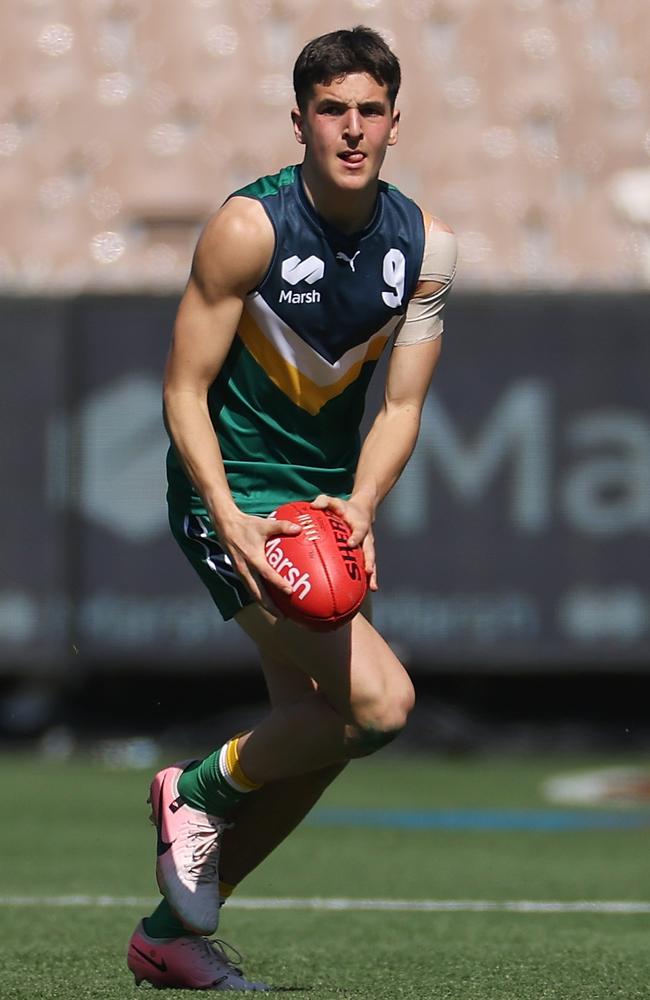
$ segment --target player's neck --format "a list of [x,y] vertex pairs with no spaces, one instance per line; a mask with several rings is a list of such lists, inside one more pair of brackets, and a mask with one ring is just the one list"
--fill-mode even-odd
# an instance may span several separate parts
[[378,180],[374,181],[367,189],[346,192],[335,186],[331,185],[315,174],[307,161],[302,164],[302,180],[306,195],[318,214],[330,225],[341,232],[347,234],[358,232],[368,225],[374,214],[378,189]]

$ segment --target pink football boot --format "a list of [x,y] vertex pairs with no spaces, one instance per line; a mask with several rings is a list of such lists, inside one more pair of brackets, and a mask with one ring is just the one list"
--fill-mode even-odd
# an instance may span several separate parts
[[222,832],[228,825],[224,820],[189,806],[178,793],[178,779],[191,760],[166,767],[155,775],[150,787],[151,819],[157,830],[157,854],[156,875],[159,888],[178,917],[188,929],[198,934],[211,934],[216,930],[219,918],[218,867]]
[[231,991],[235,990],[262,991],[270,989],[266,984],[246,980],[241,971],[223,950],[223,942],[210,941],[203,937],[185,937],[169,939],[153,939],[146,934],[140,921],[130,940],[127,958],[127,966],[133,974],[137,986],[145,980],[157,988],[195,989]]

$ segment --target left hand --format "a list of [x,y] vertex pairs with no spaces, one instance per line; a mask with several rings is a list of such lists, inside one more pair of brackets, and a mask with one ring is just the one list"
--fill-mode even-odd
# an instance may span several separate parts
[[369,503],[353,496],[348,500],[321,494],[312,502],[311,506],[317,509],[331,509],[341,517],[349,525],[351,532],[348,541],[349,548],[354,548],[361,545],[363,552],[369,589],[374,592],[378,590],[376,562],[373,529],[372,530],[373,510]]

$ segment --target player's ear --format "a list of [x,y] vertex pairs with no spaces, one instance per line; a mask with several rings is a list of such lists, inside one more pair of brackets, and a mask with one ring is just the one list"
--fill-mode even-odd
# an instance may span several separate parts
[[398,137],[400,117],[400,110],[394,110],[392,114],[392,121],[388,144],[390,146],[396,144]]
[[291,112],[291,117],[293,125],[294,135],[298,144],[306,144],[303,129],[303,117],[299,107],[295,106]]

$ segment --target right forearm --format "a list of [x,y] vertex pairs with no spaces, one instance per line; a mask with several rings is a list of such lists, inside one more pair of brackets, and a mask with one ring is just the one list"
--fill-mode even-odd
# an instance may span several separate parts
[[218,532],[239,513],[232,496],[226,476],[221,449],[211,421],[206,400],[198,396],[194,392],[165,388],[164,405],[165,423],[177,454],[188,476],[205,503],[215,527]]
[[[213,427],[204,393],[193,388],[173,389],[166,383],[164,393],[164,407],[165,423],[177,454],[193,484],[204,502],[217,535],[230,557],[235,568],[250,591],[254,599],[263,603],[265,599],[257,577],[270,582],[287,594],[291,593],[291,585],[266,560],[264,546],[269,537],[279,534],[299,534],[301,528],[292,522],[271,520],[242,513],[235,504],[227,479],[219,443]],[[272,605],[267,604],[267,609],[276,614]]]

